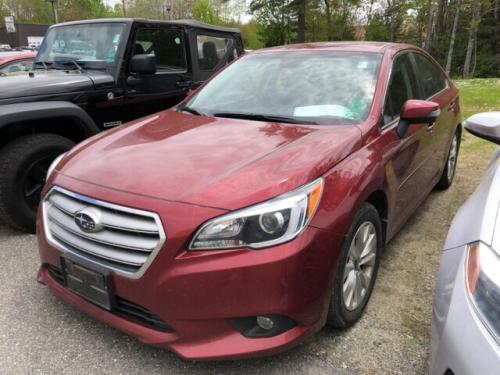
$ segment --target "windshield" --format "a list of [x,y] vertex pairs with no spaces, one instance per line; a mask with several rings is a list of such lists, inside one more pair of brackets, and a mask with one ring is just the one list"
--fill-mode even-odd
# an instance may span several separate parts
[[96,23],[92,24],[80,24],[56,27],[49,30],[36,59],[35,64],[35,68],[56,68],[61,67],[78,69],[82,68],[97,69],[105,69],[114,65],[118,47],[123,35],[125,25],[121,23]]
[[185,109],[192,112],[223,117],[266,119],[290,119],[286,122],[322,124],[334,124],[357,123],[366,119],[371,107],[381,59],[381,55],[364,53],[285,51],[247,55],[220,73],[187,103]]

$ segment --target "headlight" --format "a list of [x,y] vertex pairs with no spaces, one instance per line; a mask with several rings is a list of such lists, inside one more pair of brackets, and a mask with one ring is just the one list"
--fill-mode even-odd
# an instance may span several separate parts
[[52,173],[55,169],[59,163],[64,157],[66,154],[67,153],[63,153],[56,158],[54,160],[50,165],[47,171],[46,180],[47,181]]
[[469,294],[477,312],[483,322],[496,339],[500,341],[500,257],[495,251],[482,243],[478,242],[469,245],[468,252],[468,256],[466,264],[467,286]]
[[191,242],[189,249],[194,250],[221,249],[245,247],[260,248],[272,246],[292,240],[304,230],[313,216],[319,204],[323,188],[323,179],[319,178],[313,182],[298,189],[263,203],[228,214],[209,221],[202,226]]

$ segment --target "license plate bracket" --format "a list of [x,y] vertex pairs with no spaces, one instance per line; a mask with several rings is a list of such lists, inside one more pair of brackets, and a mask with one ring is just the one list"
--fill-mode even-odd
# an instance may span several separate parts
[[82,259],[74,257],[67,254],[61,257],[61,264],[66,287],[86,300],[107,310],[112,310],[115,305],[115,300],[113,287],[111,277],[111,273],[108,269],[104,268]]

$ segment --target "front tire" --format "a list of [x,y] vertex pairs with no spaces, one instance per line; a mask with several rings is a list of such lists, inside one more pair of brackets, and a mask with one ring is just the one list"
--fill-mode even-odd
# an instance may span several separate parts
[[455,175],[458,157],[460,146],[460,131],[461,130],[457,129],[453,137],[448,156],[443,172],[439,181],[436,186],[437,189],[442,190],[446,190],[452,185]]
[[47,170],[54,159],[74,146],[74,142],[64,137],[52,134],[35,134],[22,137],[8,144],[0,153],[0,220],[12,227],[19,230],[31,233],[35,233],[36,214],[41,192],[45,183]]
[[383,237],[381,220],[378,212],[372,204],[365,203],[355,217],[344,242],[337,266],[330,306],[328,317],[328,324],[336,328],[345,329],[356,323],[361,317],[372,292],[378,271],[380,257],[383,246]]

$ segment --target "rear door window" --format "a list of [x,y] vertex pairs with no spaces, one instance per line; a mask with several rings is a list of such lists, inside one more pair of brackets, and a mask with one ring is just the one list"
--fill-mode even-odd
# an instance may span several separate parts
[[417,69],[418,78],[421,83],[423,87],[424,93],[424,97],[421,99],[426,99],[430,98],[439,92],[445,89],[447,85],[445,76],[439,67],[433,62],[429,59],[423,55],[418,53],[412,53],[414,58]]
[[157,67],[157,71],[162,72],[175,71],[187,71],[186,50],[183,36],[181,31],[167,27],[160,27],[156,28],[139,29],[137,33],[132,55],[145,54],[152,54],[156,56]]
[[[228,51],[232,46],[231,39],[207,35],[199,34],[197,36],[198,62],[201,71],[213,71],[225,57]],[[230,57],[234,57],[232,53]]]
[[399,118],[403,105],[407,100],[414,99],[418,99],[420,95],[418,85],[408,52],[397,57],[393,64],[391,76],[388,87],[384,109],[384,123],[386,124],[398,118]]

